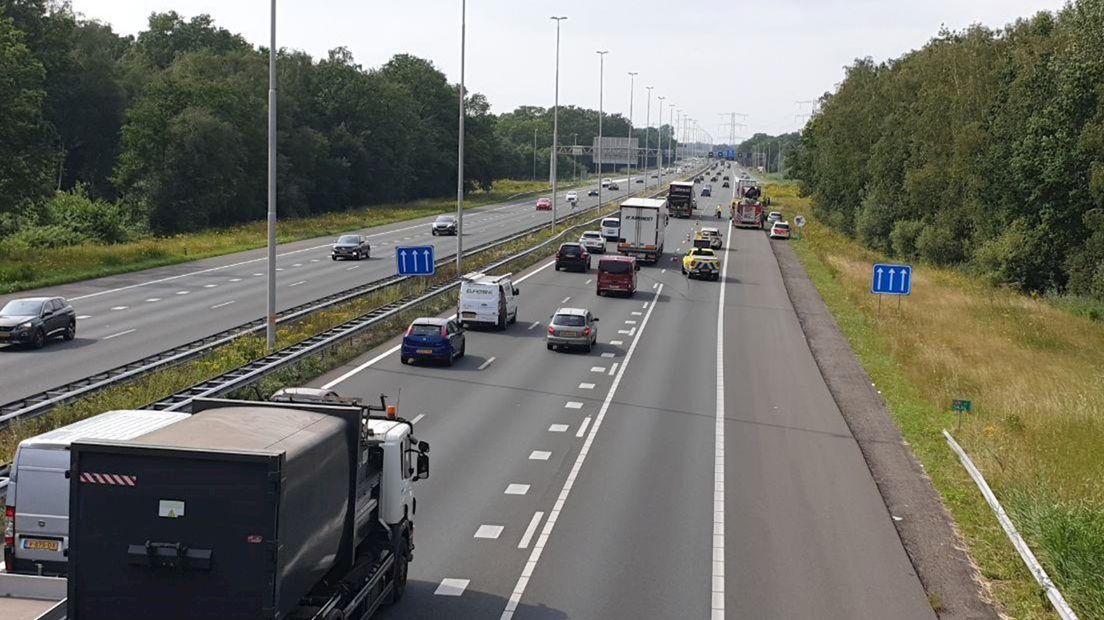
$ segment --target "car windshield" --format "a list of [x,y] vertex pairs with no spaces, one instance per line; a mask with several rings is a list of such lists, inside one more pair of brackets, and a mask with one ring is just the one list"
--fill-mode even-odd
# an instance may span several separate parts
[[360,243],[361,238],[356,235],[342,235],[337,241],[337,243],[342,244],[356,244]]
[[439,335],[441,332],[441,326],[430,324],[420,324],[416,323],[411,326],[410,335],[419,336],[430,336]]
[[787,223],[776,223],[775,226],[776,229],[789,230],[789,224]]
[[606,219],[602,221],[602,226],[609,228],[618,228],[620,224],[619,219]]
[[585,318],[581,315],[557,314],[553,320],[553,324],[559,326],[580,327],[585,325]]
[[581,250],[580,246],[576,245],[565,245],[567,244],[561,246],[560,250],[562,254],[569,255],[578,255]]
[[11,316],[33,316],[38,315],[44,303],[40,301],[20,300],[14,300],[7,303],[0,311],[0,315]]
[[451,223],[455,221],[455,218],[452,216],[443,215],[438,217],[436,221],[440,223]]
[[632,272],[632,265],[626,261],[612,261],[605,261],[600,263],[599,268],[600,271],[610,274],[624,274]]
[[585,232],[581,235],[583,239],[598,240],[602,239],[600,233],[596,232]]

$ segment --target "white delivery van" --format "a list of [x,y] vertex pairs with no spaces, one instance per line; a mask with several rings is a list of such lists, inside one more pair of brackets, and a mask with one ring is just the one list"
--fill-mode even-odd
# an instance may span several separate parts
[[[17,448],[11,471],[5,515],[11,535],[6,531],[4,554],[6,571],[13,572],[65,576],[67,567],[69,524],[69,491],[70,445],[73,441],[86,439],[129,440],[189,417],[187,413],[165,411],[119,410],[105,413],[23,440]],[[127,484],[128,480],[118,472],[103,472],[94,484]]]
[[504,330],[507,325],[517,321],[519,290],[513,285],[510,274],[494,276],[478,272],[465,274],[461,279],[457,316],[463,328],[473,324],[492,325]]
[[620,212],[620,234],[621,240],[618,244],[618,251],[623,255],[637,257],[640,262],[657,263],[663,252],[664,247],[665,227],[668,216],[666,212],[667,201],[660,199],[632,198],[621,203]]
[[620,219],[616,216],[604,218],[601,222],[601,234],[606,240],[615,242],[620,241]]

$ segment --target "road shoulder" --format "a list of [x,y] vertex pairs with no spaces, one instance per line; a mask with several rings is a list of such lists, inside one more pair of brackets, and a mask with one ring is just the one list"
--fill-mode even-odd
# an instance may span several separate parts
[[939,617],[945,619],[995,619],[1000,617],[990,602],[983,584],[949,515],[921,465],[916,459],[827,307],[790,246],[784,242],[770,242],[787,291],[811,352],[830,391],[859,446],[912,564]]

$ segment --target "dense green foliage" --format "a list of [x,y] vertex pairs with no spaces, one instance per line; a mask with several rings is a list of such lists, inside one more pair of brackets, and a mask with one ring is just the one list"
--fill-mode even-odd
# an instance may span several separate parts
[[1104,0],[1076,0],[1056,13],[1041,13],[998,30],[976,26],[961,32],[942,32],[922,49],[881,64],[865,58],[850,66],[837,92],[822,96],[819,111],[806,126],[793,172],[826,222],[873,248],[906,259],[921,259],[937,264],[961,264],[1001,283],[1032,291],[1062,290],[1104,299]]
[[[217,27],[208,15],[186,19],[173,12],[150,15],[147,29],[134,37],[120,37],[107,25],[77,17],[67,3],[54,0],[0,0],[0,162],[0,252],[40,243],[57,246],[88,242],[113,243],[152,234],[161,235],[232,225],[265,217],[266,205],[268,50],[255,48],[238,35]],[[319,60],[300,52],[280,50],[278,61],[278,207],[281,217],[303,216],[456,193],[457,102],[459,88],[429,61],[401,53],[379,68],[362,68],[344,47]],[[532,130],[539,130],[541,172],[547,179],[551,110],[524,107],[496,118],[484,95],[466,92],[465,188],[489,189],[494,179],[531,176]],[[562,142],[574,133],[586,145],[597,128],[597,112],[567,107],[559,114]],[[624,135],[629,127],[620,116],[607,117],[607,134]],[[571,155],[562,155],[561,177],[571,172]]]
[[774,136],[763,133],[756,133],[750,138],[734,146],[724,145],[717,146],[716,150],[725,150],[732,149],[736,151],[736,160],[742,165],[752,167],[762,167],[764,171],[785,173],[789,168],[796,153],[800,146],[801,135],[795,132]]

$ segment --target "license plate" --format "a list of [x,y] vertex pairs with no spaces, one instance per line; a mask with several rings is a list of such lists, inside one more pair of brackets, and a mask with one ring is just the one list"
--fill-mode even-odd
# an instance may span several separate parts
[[60,541],[54,540],[30,539],[22,539],[24,549],[31,550],[40,550],[56,552],[60,550]]
[[578,332],[574,331],[564,331],[559,333],[561,334],[559,335],[566,337],[576,337],[578,336]]
[[0,332],[0,340],[10,338],[10,333],[8,332]]
[[465,318],[473,318],[476,316],[476,312],[468,311],[466,311],[461,314]]
[[419,354],[428,355],[433,353],[432,349],[418,349],[415,351]]

